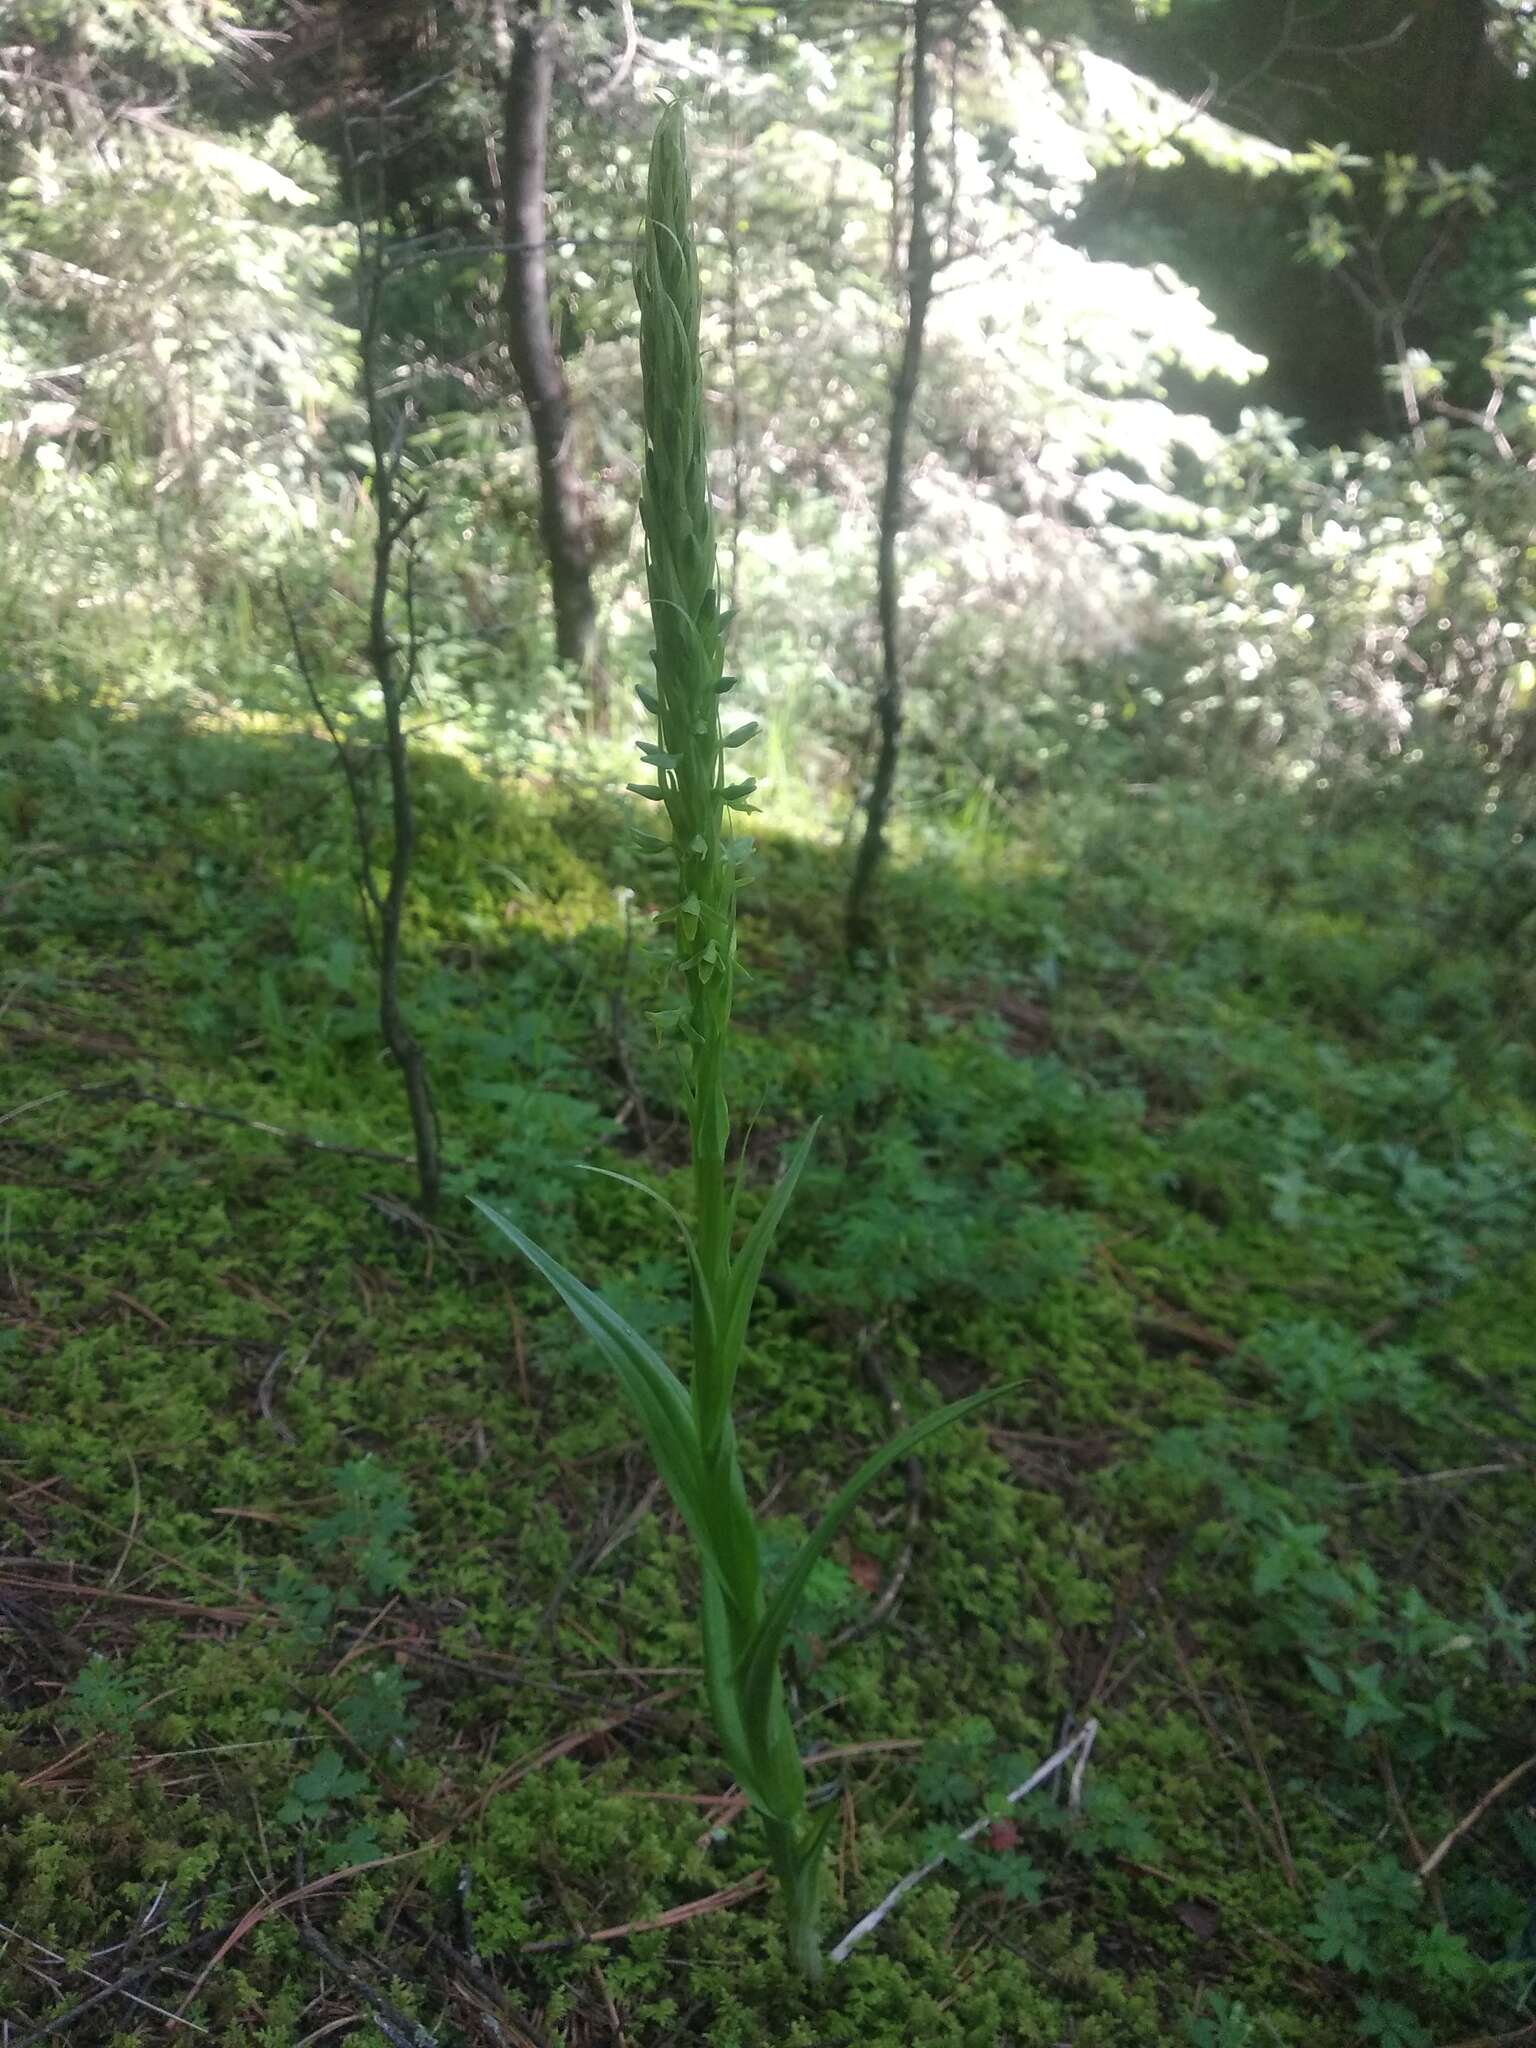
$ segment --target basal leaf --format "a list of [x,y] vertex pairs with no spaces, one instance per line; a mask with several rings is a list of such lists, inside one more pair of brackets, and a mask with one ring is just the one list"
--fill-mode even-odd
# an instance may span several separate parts
[[705,1318],[708,1344],[713,1353],[717,1342],[714,1301],[706,1279],[694,1236],[680,1210],[658,1190],[630,1175],[612,1169],[581,1163],[577,1170],[612,1179],[645,1195],[665,1209],[676,1225],[683,1239],[701,1308]]
[[722,1574],[725,1568],[715,1540],[690,1402],[686,1389],[652,1347],[611,1306],[499,1212],[478,1197],[470,1197],[476,1207],[503,1233],[556,1291],[616,1374],[648,1442],[662,1479],[711,1568]]
[[915,1423],[872,1454],[839,1493],[811,1535],[806,1540],[758,1627],[744,1657],[739,1692],[749,1721],[768,1696],[795,1611],[811,1573],[861,1496],[886,1470],[938,1432],[1018,1387],[1019,1381],[956,1401]]

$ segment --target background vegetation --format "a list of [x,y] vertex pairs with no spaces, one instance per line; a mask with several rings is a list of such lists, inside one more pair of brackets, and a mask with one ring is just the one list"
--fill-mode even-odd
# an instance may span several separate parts
[[[20,2042],[906,2043],[1447,2048],[1536,2037],[1536,1786],[1531,1741],[1533,1056],[1536,470],[1531,9],[1513,0],[731,3],[14,0],[0,19],[0,668],[5,1190],[0,1245],[0,2012]],[[797,1627],[791,1701],[814,1784],[838,1802],[826,1914],[836,1936],[931,1856],[945,1861],[810,1995],[795,1984],[700,1698],[691,1555],[592,1353],[466,1199],[513,1214],[665,1349],[687,1318],[673,1226],[644,1192],[686,1188],[665,979],[647,930],[660,893],[625,794],[650,666],[639,534],[640,384],[633,274],[646,144],[661,95],[682,90],[694,134],[716,510],[759,805],[732,1071],[752,1214],[814,1117],[823,1129],[776,1248],[739,1389],[749,1488],[789,1557],[841,1478],[902,1421],[992,1384],[1022,1384],[872,1492],[815,1578]],[[1079,1789],[1002,1797],[1091,1719],[1099,1728]]]

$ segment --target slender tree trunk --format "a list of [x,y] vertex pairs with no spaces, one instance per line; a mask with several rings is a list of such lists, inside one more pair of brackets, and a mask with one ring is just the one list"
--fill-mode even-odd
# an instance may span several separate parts
[[1478,156],[1486,139],[1490,96],[1498,69],[1488,34],[1489,10],[1485,0],[1436,0],[1425,11],[1417,33],[1423,83],[1417,136],[1417,152],[1453,168],[1465,167]]
[[[422,1207],[429,1216],[436,1208],[442,1185],[438,1122],[423,1050],[405,1017],[399,994],[402,922],[415,848],[415,817],[409,778],[408,744],[403,721],[403,702],[410,678],[397,674],[386,631],[381,640],[375,632],[370,641],[375,671],[391,677],[383,688],[393,831],[390,864],[380,923],[379,986],[381,1035],[401,1071],[411,1121]],[[380,574],[389,575],[388,550],[379,542],[379,551],[386,556]]]
[[873,887],[883,851],[899,758],[904,692],[900,634],[900,570],[898,544],[906,512],[908,439],[922,366],[926,320],[934,288],[935,265],[931,216],[932,176],[930,153],[935,98],[930,60],[935,40],[935,0],[916,0],[911,72],[911,212],[906,271],[907,315],[901,357],[892,383],[886,468],[879,517],[878,558],[878,603],[883,669],[876,704],[878,747],[863,836],[856,859],[847,908],[847,939],[851,951],[867,945],[874,936]]
[[902,268],[903,215],[901,170],[907,138],[907,75],[908,53],[904,43],[897,54],[892,105],[891,141],[891,209],[887,255],[888,274],[894,291],[900,288]]
[[388,618],[396,548],[424,506],[424,499],[402,505],[397,495],[400,460],[399,445],[389,433],[377,380],[376,347],[382,305],[382,256],[362,246],[359,253],[372,263],[361,341],[362,379],[371,449],[376,527],[367,652],[383,699],[392,833],[386,888],[378,905],[380,1030],[385,1043],[401,1072],[411,1120],[422,1208],[429,1216],[437,1205],[442,1181],[438,1122],[424,1052],[406,1018],[399,994],[403,920],[415,850],[415,821],[403,707],[414,690],[418,661],[413,555],[407,553],[405,580],[406,638],[403,663]]
[[[280,578],[278,588],[299,673],[338,757],[353,814],[364,924],[376,965],[379,1027],[385,1047],[400,1070],[411,1123],[421,1209],[429,1216],[439,1203],[442,1174],[440,1132],[425,1054],[409,1022],[400,995],[403,924],[417,839],[404,708],[415,692],[419,666],[414,550],[408,535],[426,505],[424,496],[408,498],[399,489],[406,420],[389,420],[378,381],[377,354],[383,312],[384,266],[380,228],[370,226],[348,128],[344,128],[356,225],[357,265],[364,298],[357,343],[370,452],[375,525],[366,653],[382,698],[390,795],[387,876],[381,889],[375,858],[375,839],[369,789],[341,727],[328,709],[306,656],[297,617]],[[390,616],[397,548],[405,542],[403,645],[392,630]]]
[[572,455],[569,395],[551,320],[546,254],[546,160],[554,76],[553,29],[536,5],[524,5],[516,18],[505,85],[505,113],[501,180],[508,250],[503,295],[510,355],[532,426],[540,491],[541,531],[549,569],[558,658],[594,681],[597,615],[591,580],[593,548],[585,494]]

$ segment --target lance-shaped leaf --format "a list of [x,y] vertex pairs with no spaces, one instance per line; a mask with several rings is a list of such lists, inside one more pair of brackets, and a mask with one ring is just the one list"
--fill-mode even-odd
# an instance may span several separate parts
[[785,1171],[768,1198],[731,1265],[719,1335],[716,1380],[705,1415],[703,1433],[706,1443],[729,1411],[737,1372],[744,1347],[758,1282],[771,1243],[808,1158],[819,1127],[819,1118],[798,1144]]
[[745,1795],[759,1810],[771,1811],[771,1793],[759,1775],[736,1697],[734,1642],[723,1593],[711,1576],[705,1575],[700,1587],[700,1618],[706,1688],[712,1718],[728,1765]]
[[614,1372],[636,1416],[666,1487],[711,1569],[724,1576],[724,1561],[718,1553],[688,1392],[656,1352],[618,1312],[487,1202],[472,1196],[473,1205],[514,1244],[560,1296]]
[[808,1832],[795,1846],[794,1855],[798,1874],[803,1878],[811,1877],[818,1866],[834,1824],[841,1816],[841,1801],[831,1800],[823,1807],[821,1812],[812,1822]]
[[816,1528],[806,1540],[748,1645],[737,1686],[745,1720],[750,1723],[755,1714],[766,1710],[782,1651],[809,1576],[859,1499],[882,1473],[931,1437],[1024,1383],[1016,1382],[994,1389],[987,1389],[953,1403],[918,1421],[872,1454],[840,1492]]
[[705,1329],[711,1353],[716,1345],[715,1307],[708,1279],[703,1267],[695,1238],[680,1210],[662,1193],[631,1175],[580,1161],[577,1170],[617,1182],[639,1192],[663,1208],[679,1230],[687,1253],[692,1281],[699,1290],[699,1306],[705,1318]]

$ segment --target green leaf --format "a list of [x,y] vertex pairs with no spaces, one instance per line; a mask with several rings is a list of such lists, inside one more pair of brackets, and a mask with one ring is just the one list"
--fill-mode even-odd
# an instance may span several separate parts
[[324,1817],[333,1803],[348,1800],[367,1788],[367,1775],[348,1768],[337,1749],[327,1748],[320,1753],[311,1766],[294,1780],[288,1799],[278,1811],[277,1818],[285,1823]]
[[889,1468],[935,1434],[1024,1384],[1018,1380],[956,1401],[909,1427],[872,1454],[843,1488],[804,1545],[755,1632],[743,1662],[739,1690],[748,1720],[768,1697],[777,1672],[779,1658],[798,1603],[811,1572],[862,1495]]
[[579,1162],[576,1170],[612,1179],[641,1193],[661,1206],[675,1223],[682,1237],[692,1273],[700,1289],[699,1299],[708,1320],[708,1337],[711,1352],[715,1347],[714,1306],[706,1281],[695,1238],[680,1210],[661,1192],[632,1176],[615,1170]]
[[819,1126],[818,1118],[798,1144],[783,1175],[774,1187],[731,1265],[726,1288],[711,1396],[704,1417],[704,1439],[707,1444],[729,1413],[737,1371],[744,1349],[754,1298],[767,1253],[811,1151]]
[[418,1683],[406,1679],[396,1667],[388,1666],[368,1672],[359,1691],[350,1696],[337,1707],[336,1716],[356,1744],[366,1752],[382,1752],[401,1741],[410,1730],[409,1695],[419,1689]]
[[1342,1696],[1343,1683],[1338,1671],[1318,1658],[1308,1655],[1304,1660],[1311,1674],[1319,1685],[1327,1692],[1336,1697]]
[[752,1749],[744,1727],[735,1688],[731,1633],[724,1593],[712,1575],[704,1574],[700,1589],[700,1620],[704,1655],[705,1687],[714,1724],[726,1760],[741,1790],[760,1811],[773,1810],[767,1786],[760,1780],[752,1760]]
[[836,1800],[830,1800],[823,1807],[819,1815],[813,1820],[811,1828],[804,1840],[796,1845],[795,1858],[798,1869],[803,1873],[808,1873],[815,1869],[821,1858],[833,1827],[840,1813],[840,1803]]
[[637,1417],[664,1483],[710,1568],[729,1586],[705,1491],[703,1469],[687,1391],[656,1352],[601,1296],[586,1286],[503,1215],[477,1196],[469,1197],[476,1208],[510,1240],[560,1296],[615,1373]]
[[125,1732],[144,1704],[144,1693],[135,1679],[99,1652],[93,1655],[77,1676],[68,1693],[74,1709],[77,1725],[88,1730],[106,1729],[119,1734]]
[[345,1834],[323,1846],[318,1855],[319,1869],[324,1872],[346,1869],[381,1858],[384,1852],[374,1823],[360,1819],[353,1822]]

